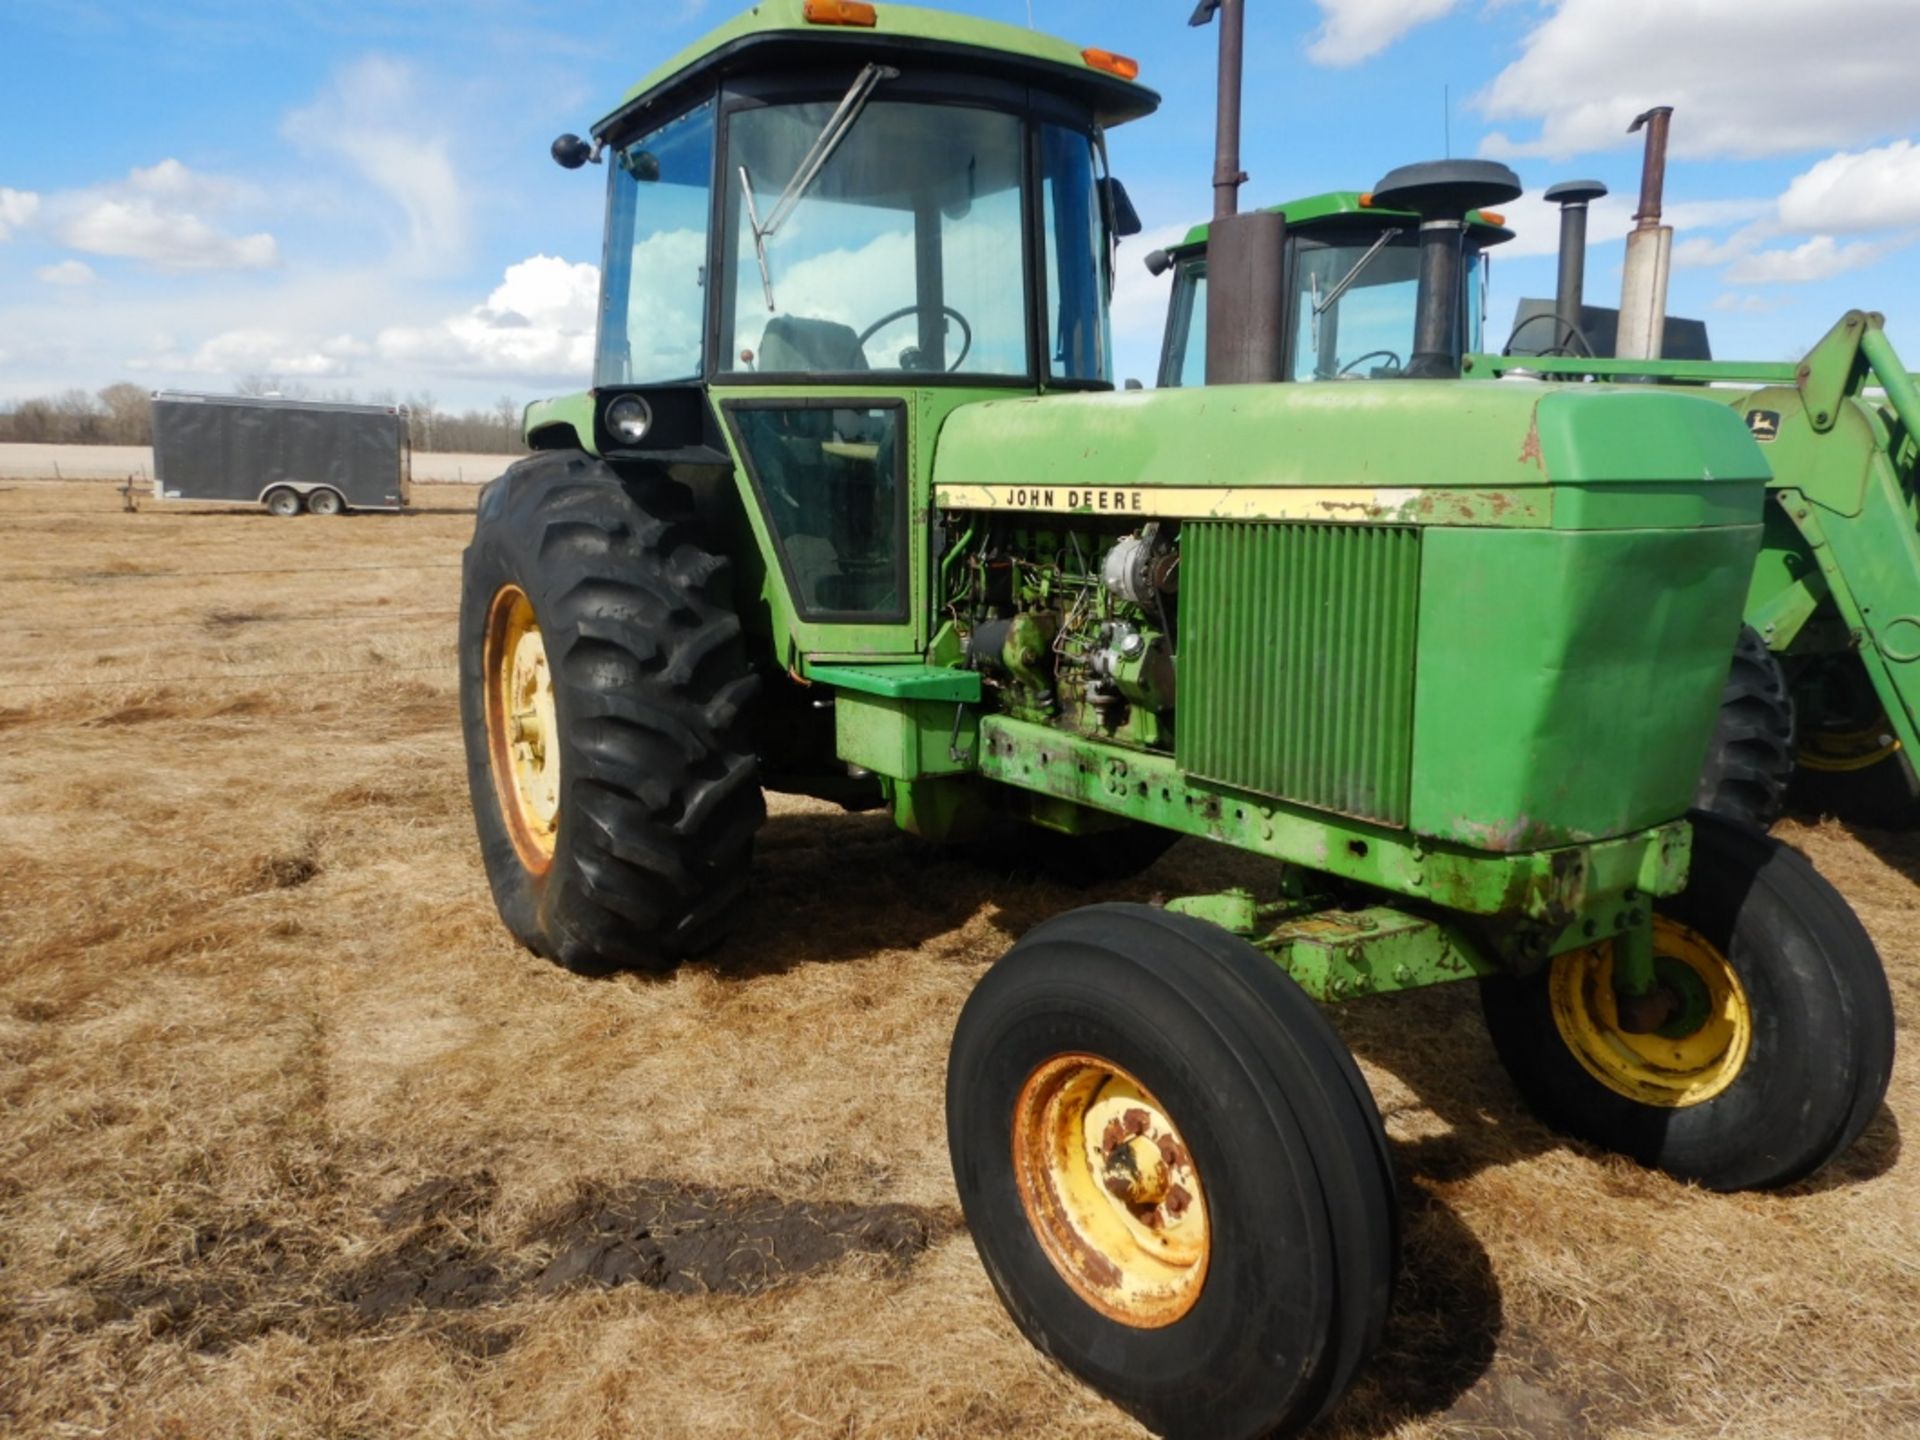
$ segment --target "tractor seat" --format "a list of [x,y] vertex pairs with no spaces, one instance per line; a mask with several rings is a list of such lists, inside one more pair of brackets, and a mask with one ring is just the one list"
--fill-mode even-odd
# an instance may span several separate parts
[[856,331],[850,326],[827,320],[782,315],[768,321],[759,350],[759,368],[766,373],[832,373],[865,372],[870,368]]

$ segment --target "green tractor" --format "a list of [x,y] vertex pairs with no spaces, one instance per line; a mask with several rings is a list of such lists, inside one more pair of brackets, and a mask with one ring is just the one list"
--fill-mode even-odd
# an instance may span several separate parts
[[[1466,295],[1457,339],[1459,372],[1468,378],[1528,378],[1546,381],[1628,380],[1697,390],[1738,413],[1761,445],[1772,470],[1762,543],[1695,803],[1758,829],[1771,827],[1792,794],[1808,806],[1875,824],[1912,825],[1920,816],[1920,784],[1911,757],[1920,751],[1920,394],[1873,313],[1850,312],[1797,364],[1712,360],[1703,324],[1664,317],[1665,359],[1617,357],[1620,311],[1584,304],[1585,207],[1606,190],[1595,181],[1572,181],[1545,192],[1562,207],[1560,284],[1554,300],[1523,300],[1499,353],[1487,353],[1483,286],[1485,253],[1513,236],[1498,215],[1470,215],[1465,238]],[[1414,218],[1376,205],[1369,193],[1315,195],[1274,208],[1286,218],[1286,379],[1308,381],[1396,375],[1415,333],[1417,263]],[[1209,231],[1199,224],[1178,245],[1147,258],[1154,273],[1175,272],[1158,379],[1163,388],[1203,383]]]
[[[1687,810],[1761,535],[1767,464],[1738,414],[1685,392],[1377,379],[1317,387],[1276,384],[1281,331],[1250,306],[1214,310],[1205,385],[1150,394],[1114,390],[1107,313],[1116,243],[1139,223],[1104,163],[1104,132],[1156,108],[1130,60],[1006,26],[893,4],[766,0],[647,76],[582,139],[555,142],[563,165],[603,164],[609,187],[601,323],[592,389],[528,409],[529,456],[485,489],[463,574],[460,689],[474,813],[499,914],[523,944],[573,970],[663,969],[722,944],[742,909],[767,788],[886,806],[903,829],[945,843],[1015,824],[1092,872],[1118,876],[1184,835],[1273,860],[1268,889],[1076,908],[1030,931],[982,980],[958,1018],[946,1084],[957,1192],[989,1279],[1023,1333],[1072,1372],[1162,1433],[1225,1437],[1297,1432],[1334,1404],[1382,1334],[1400,1245],[1390,1149],[1363,1077],[1316,1002],[1478,977],[1497,1046],[1521,1088],[1571,1134],[1717,1188],[1779,1185],[1813,1173],[1861,1135],[1887,1087],[1894,1025],[1878,956],[1846,904],[1792,850]],[[1381,203],[1420,217],[1419,374],[1459,320],[1465,215],[1514,191],[1500,166],[1412,168]],[[1233,214],[1241,6],[1225,0],[1217,263],[1258,294],[1277,286],[1274,217]]]

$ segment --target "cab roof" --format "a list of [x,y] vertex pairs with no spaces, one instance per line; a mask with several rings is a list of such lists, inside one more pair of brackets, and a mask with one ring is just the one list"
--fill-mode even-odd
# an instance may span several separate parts
[[1161,97],[1146,86],[1094,67],[1078,45],[1008,24],[881,0],[873,4],[874,24],[824,23],[807,19],[808,0],[762,0],[646,74],[592,130],[597,137],[643,112],[668,110],[687,93],[720,77],[744,72],[793,74],[817,66],[841,66],[877,59],[897,63],[917,55],[1072,96],[1090,105],[1099,123],[1108,127],[1145,116],[1157,108]]
[[[1283,213],[1291,229],[1344,217],[1355,217],[1366,220],[1418,222],[1418,216],[1409,211],[1379,207],[1364,203],[1370,197],[1356,190],[1325,193],[1266,208],[1269,213]],[[1511,240],[1516,233],[1476,209],[1466,216],[1477,243],[1484,248]],[[1179,250],[1206,245],[1209,235],[1209,224],[1201,223],[1193,227],[1175,249]]]

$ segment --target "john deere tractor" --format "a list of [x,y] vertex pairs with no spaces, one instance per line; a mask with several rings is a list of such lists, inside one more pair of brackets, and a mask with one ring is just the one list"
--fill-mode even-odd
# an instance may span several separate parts
[[1365,1082],[1316,1002],[1479,977],[1498,1046],[1521,1087],[1568,1132],[1716,1188],[1777,1185],[1810,1174],[1849,1146],[1876,1112],[1889,1075],[1893,1023],[1878,957],[1844,902],[1790,849],[1687,811],[1759,542],[1768,466],[1740,416],[1699,396],[1648,389],[1506,387],[1436,378],[1459,322],[1466,216],[1517,192],[1501,166],[1411,167],[1377,202],[1405,216],[1419,239],[1416,344],[1385,376],[1317,386],[1280,385],[1283,330],[1236,295],[1277,293],[1283,222],[1234,212],[1240,3],[1222,2],[1223,129],[1206,384],[1146,394],[1113,389],[1107,311],[1116,243],[1137,225],[1102,138],[1157,106],[1126,57],[938,11],[846,0],[765,0],[645,77],[558,160],[603,167],[609,198],[593,388],[528,409],[530,456],[485,490],[463,575],[461,696],[474,812],[497,907],[520,941],[572,970],[662,969],[723,944],[744,903],[767,788],[886,806],[903,829],[946,843],[1011,824],[1112,877],[1184,835],[1274,861],[1267,888],[1072,909],[1025,935],[982,981],[958,1018],[946,1083],[957,1191],[988,1276],[1019,1328],[1065,1367],[1163,1433],[1223,1437],[1296,1432],[1335,1403],[1383,1331],[1399,1245],[1391,1153]]

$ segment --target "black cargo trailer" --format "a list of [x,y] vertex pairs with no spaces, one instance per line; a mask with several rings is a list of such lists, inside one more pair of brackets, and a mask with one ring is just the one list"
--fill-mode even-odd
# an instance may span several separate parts
[[400,407],[288,400],[281,398],[158,392],[153,396],[154,492],[156,499],[263,506],[276,515],[339,514],[351,510],[399,510],[409,501],[411,460],[406,411]]

